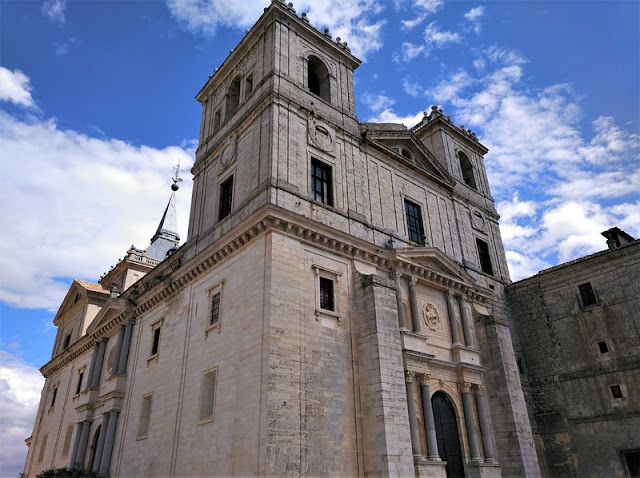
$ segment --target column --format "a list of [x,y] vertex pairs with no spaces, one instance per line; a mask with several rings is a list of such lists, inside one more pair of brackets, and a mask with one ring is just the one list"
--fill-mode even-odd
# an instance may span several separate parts
[[75,438],[71,456],[70,465],[71,468],[75,468],[77,459],[79,446],[83,428],[85,422],[78,422],[77,425]]
[[122,347],[125,333],[125,326],[121,326],[118,335],[115,352],[111,375],[112,376],[116,375],[118,371],[119,358],[122,351]]
[[415,277],[411,277],[409,281],[409,288],[411,311],[411,316],[412,320],[413,332],[418,333],[420,332],[420,322],[418,301],[417,297],[417,293],[415,287],[417,280]]
[[111,459],[115,436],[118,415],[118,411],[111,411],[110,413],[105,441],[101,459],[100,470],[100,475],[107,475],[109,471]]
[[473,320],[471,313],[468,307],[469,303],[464,296],[458,297],[459,301],[459,305],[462,317],[463,329],[464,334],[465,342],[468,347],[476,348],[476,343],[474,335]]
[[401,279],[402,275],[399,271],[395,271],[392,273],[392,277],[395,281],[396,289],[396,299],[398,316],[399,326],[401,330],[405,328],[404,319],[404,315],[402,295]]
[[91,385],[93,381],[93,374],[94,376],[96,366],[97,358],[99,351],[99,342],[94,345],[93,351],[92,358],[90,366],[85,389],[87,389],[91,388]]
[[100,469],[101,459],[103,452],[104,445],[107,432],[108,425],[109,419],[109,413],[103,413],[103,417],[99,436],[98,441],[96,445],[96,451],[92,469],[93,472],[98,473]]
[[476,385],[474,389],[481,431],[485,455],[485,461],[489,463],[495,463],[496,461],[495,453],[491,436],[488,415],[488,411],[484,391],[484,387],[480,385]]
[[468,382],[463,382],[459,384],[462,397],[465,422],[471,457],[471,461],[477,462],[481,462],[482,458],[480,454],[476,431],[475,428],[471,394],[470,393],[471,384]]
[[123,345],[121,353],[119,357],[117,369],[117,374],[121,375],[126,374],[127,364],[130,345],[132,335],[132,331],[134,324],[134,320],[129,320],[125,328],[125,332]]
[[86,456],[86,452],[89,438],[89,434],[91,426],[91,421],[85,420],[82,429],[82,433],[78,449],[76,460],[76,466],[83,469]]
[[456,309],[455,299],[453,295],[450,291],[446,291],[445,293],[447,301],[449,320],[452,338],[452,343],[455,345],[461,345],[458,326],[458,312]]
[[431,399],[430,388],[428,383],[431,376],[428,374],[420,374],[419,377],[420,382],[421,394],[423,417],[426,435],[427,447],[427,455],[428,459],[433,460],[440,461],[435,428],[435,423]]
[[100,342],[94,371],[92,375],[92,379],[90,388],[98,388],[100,381],[100,377],[103,364],[104,356],[106,347],[107,339],[104,339]]
[[412,449],[413,456],[420,455],[420,445],[418,431],[417,419],[415,405],[413,384],[414,378],[414,371],[405,371],[405,380],[407,399],[410,429]]

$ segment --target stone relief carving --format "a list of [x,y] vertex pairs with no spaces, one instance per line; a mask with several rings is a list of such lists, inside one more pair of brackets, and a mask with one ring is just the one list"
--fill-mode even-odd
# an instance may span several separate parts
[[235,138],[230,138],[224,146],[220,155],[220,160],[222,168],[227,168],[235,159]]
[[486,222],[482,213],[477,209],[472,209],[471,212],[471,219],[472,225],[475,229],[483,231],[485,231],[486,227]]
[[313,116],[310,116],[308,121],[309,143],[315,146],[319,149],[326,152],[331,152],[334,150],[335,142],[335,134],[333,130],[330,126]]
[[426,302],[422,304],[421,313],[423,322],[430,330],[435,331],[440,329],[440,319],[438,311],[436,307],[430,303]]

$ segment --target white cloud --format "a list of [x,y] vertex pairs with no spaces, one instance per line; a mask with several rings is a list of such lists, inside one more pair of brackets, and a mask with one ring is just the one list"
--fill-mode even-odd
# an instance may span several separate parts
[[399,116],[394,112],[390,109],[385,109],[378,115],[369,119],[368,122],[385,123],[401,123],[410,128],[422,121],[424,115],[423,111],[414,115],[403,116]]
[[418,9],[422,9],[428,13],[434,13],[443,6],[445,0],[414,0],[414,6]]
[[497,45],[493,45],[488,47],[485,53],[488,58],[491,62],[506,65],[522,65],[528,63],[528,60],[515,50],[510,49],[496,46]]
[[412,82],[407,78],[405,78],[402,83],[403,87],[403,91],[410,96],[417,97],[421,95],[421,85],[416,82]]
[[0,410],[0,441],[3,445],[0,449],[0,459],[1,469],[0,474],[3,478],[18,476],[23,470],[27,452],[27,447],[24,440],[30,436],[34,423],[40,398],[40,393],[44,383],[44,379],[38,370],[26,363],[16,355],[0,350],[0,402],[2,406]]
[[424,32],[424,38],[427,43],[428,44],[435,47],[441,47],[447,44],[452,43],[460,43],[462,39],[461,35],[457,32],[452,32],[439,30],[435,22],[431,22],[426,28]]
[[473,8],[463,15],[464,17],[471,22],[473,29],[476,34],[480,34],[481,30],[481,25],[480,21],[485,12],[485,6],[479,6],[474,8]]
[[42,5],[41,10],[43,14],[51,20],[57,23],[61,24],[65,24],[65,16],[67,4],[66,0],[46,0]]
[[376,112],[381,110],[386,109],[393,105],[395,101],[381,93],[377,94],[373,94],[368,92],[363,94],[361,100],[368,106],[371,111]]
[[[383,10],[383,3],[379,0],[354,0],[350,2],[339,0],[328,0],[321,2],[310,0],[297,0],[294,6],[298,15],[305,11],[311,24],[320,29],[329,28],[333,37],[348,41],[349,47],[356,56],[364,59],[369,52],[378,50],[382,46],[381,29],[386,20],[374,18]],[[262,13],[265,6],[264,0],[247,0],[240,2],[229,2],[225,0],[166,0],[171,14],[193,31],[212,35],[220,26],[243,28],[251,27]]]
[[[425,45],[415,45],[411,43],[407,42],[403,42],[402,47],[402,61],[408,62],[412,60],[425,50]],[[397,58],[397,62],[401,59]]]
[[423,22],[427,15],[426,14],[422,14],[410,20],[403,20],[401,21],[403,30],[404,29],[409,30],[414,28],[418,25]]
[[444,103],[449,101],[456,97],[462,89],[468,86],[472,82],[472,78],[464,71],[462,71],[453,75],[450,79],[442,82],[433,88],[429,89],[426,93],[438,103]]
[[[4,228],[0,246],[5,252],[0,259],[0,268],[8,278],[0,287],[0,300],[16,307],[53,309],[58,306],[67,290],[67,285],[56,278],[80,277],[94,281],[121,257],[131,245],[146,249],[156,228],[170,195],[169,185],[173,166],[179,161],[187,172],[192,164],[192,152],[176,146],[159,149],[143,146],[135,146],[116,139],[101,139],[59,128],[54,119],[43,121],[33,118],[23,121],[0,111],[0,151],[5,164],[11,164],[11,180],[6,182],[0,193],[1,203],[14,205],[4,211]],[[178,217],[181,239],[186,239],[191,183],[187,178],[178,193]]]
[[10,102],[27,107],[33,107],[34,103],[31,94],[30,80],[24,73],[19,70],[12,71],[4,67],[0,66],[0,100]]

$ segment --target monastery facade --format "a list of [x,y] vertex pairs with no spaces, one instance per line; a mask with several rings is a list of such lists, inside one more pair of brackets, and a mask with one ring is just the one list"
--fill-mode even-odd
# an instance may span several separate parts
[[505,289],[510,280],[483,160],[487,150],[470,131],[456,125],[434,106],[416,127],[357,122],[353,74],[360,63],[345,43],[313,28],[304,14],[298,15],[290,5],[275,0],[196,96],[202,107],[200,138],[193,170],[193,191],[187,241],[177,248],[174,193],[148,250],[134,249],[96,284],[75,280],[53,321],[59,330],[50,361],[41,368],[46,380],[24,471],[26,478],[53,467],[76,466],[107,476],[298,476],[541,477],[541,473],[516,356]]

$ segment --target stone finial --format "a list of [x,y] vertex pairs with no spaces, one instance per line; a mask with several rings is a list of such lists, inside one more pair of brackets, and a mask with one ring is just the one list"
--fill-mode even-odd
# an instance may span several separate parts
[[330,38],[332,37],[329,31],[329,28],[325,28],[323,32],[325,36],[329,37]]

